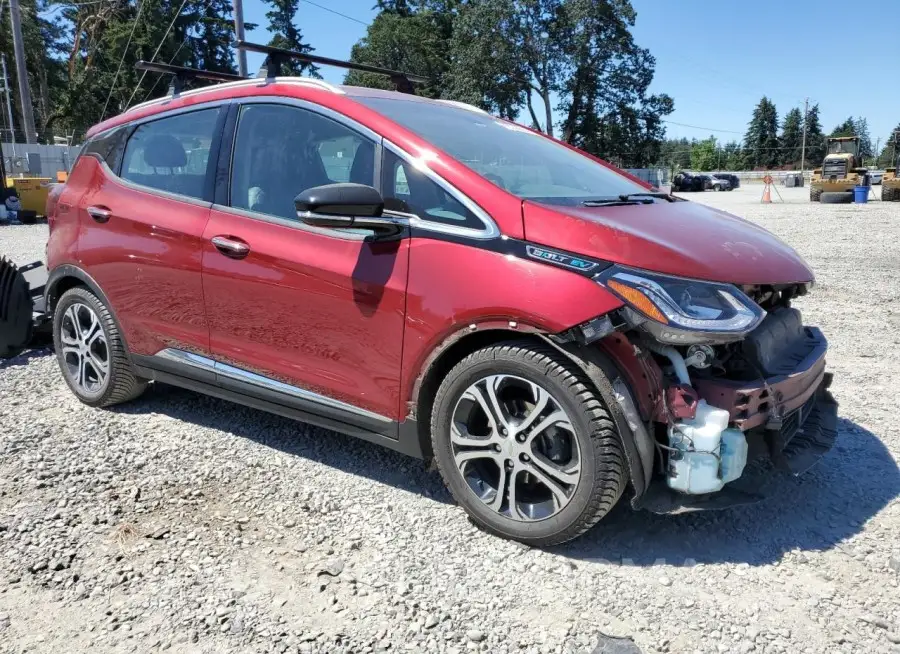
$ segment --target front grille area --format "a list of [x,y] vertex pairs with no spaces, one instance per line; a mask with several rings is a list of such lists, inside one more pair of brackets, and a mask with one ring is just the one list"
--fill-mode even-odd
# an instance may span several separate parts
[[781,438],[785,446],[792,440],[809,416],[816,402],[816,395],[813,395],[804,405],[787,415],[783,420],[781,431]]
[[828,178],[834,177],[841,178],[846,177],[847,169],[847,163],[844,161],[834,161],[828,162],[828,161],[824,163],[823,172],[823,177]]

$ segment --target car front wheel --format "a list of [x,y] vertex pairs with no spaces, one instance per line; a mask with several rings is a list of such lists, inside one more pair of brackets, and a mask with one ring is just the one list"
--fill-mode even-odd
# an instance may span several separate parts
[[526,341],[511,341],[479,350],[463,359],[447,374],[436,395],[431,426],[434,455],[439,471],[455,499],[479,526],[494,534],[535,546],[548,546],[571,540],[589,529],[613,508],[626,486],[625,464],[618,433],[601,396],[579,368],[571,360],[548,345]]

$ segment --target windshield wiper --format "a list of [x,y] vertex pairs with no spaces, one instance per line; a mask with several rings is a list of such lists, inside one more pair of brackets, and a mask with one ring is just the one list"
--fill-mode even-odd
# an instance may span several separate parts
[[[681,201],[683,199],[661,192],[651,192],[640,192],[620,195],[619,197],[623,202],[635,198],[661,198],[670,202]],[[648,199],[648,203],[653,201]]]
[[585,207],[625,206],[652,203],[651,199],[630,198],[630,197],[622,195],[622,196],[606,198],[601,198],[581,201],[581,205]]

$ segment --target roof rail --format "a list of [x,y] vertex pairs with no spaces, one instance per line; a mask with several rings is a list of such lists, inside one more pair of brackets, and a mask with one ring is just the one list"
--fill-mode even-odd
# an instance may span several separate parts
[[144,71],[173,75],[170,85],[170,94],[174,97],[180,94],[186,82],[193,79],[200,79],[223,82],[238,81],[248,79],[238,75],[228,73],[211,71],[160,63],[156,63],[140,60],[135,65],[135,69]]
[[388,76],[395,85],[398,91],[410,94],[414,92],[413,83],[424,84],[428,82],[428,78],[371,65],[329,58],[280,48],[241,41],[237,41],[236,48],[266,54],[266,58],[257,76],[269,79],[277,77],[283,65],[292,59],[312,64],[331,66]]

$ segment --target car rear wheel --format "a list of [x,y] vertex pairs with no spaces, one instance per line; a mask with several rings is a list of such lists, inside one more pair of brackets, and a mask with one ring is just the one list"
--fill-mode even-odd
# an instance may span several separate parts
[[453,496],[477,525],[494,534],[535,546],[548,546],[564,542],[581,535],[607,514],[621,496],[627,482],[620,438],[600,395],[578,367],[566,357],[547,345],[525,341],[511,341],[483,349],[466,357],[447,374],[436,395],[431,426],[433,450],[437,467]]
[[89,406],[104,407],[128,401],[140,395],[146,387],[147,382],[134,374],[118,328],[108,308],[92,293],[86,288],[76,287],[65,292],[59,300],[54,313],[53,331],[56,354],[64,379],[78,399]]

